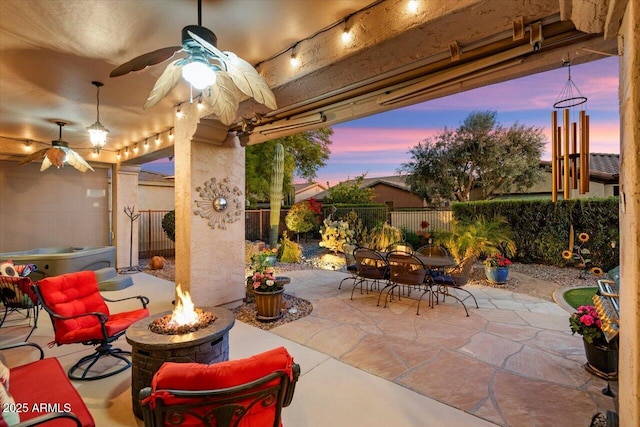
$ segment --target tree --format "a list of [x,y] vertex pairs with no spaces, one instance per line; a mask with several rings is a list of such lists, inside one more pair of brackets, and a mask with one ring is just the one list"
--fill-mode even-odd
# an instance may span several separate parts
[[496,120],[497,113],[493,111],[477,111],[471,113],[456,130],[445,129],[434,137],[423,140],[410,150],[412,160],[402,165],[398,171],[407,175],[406,181],[411,189],[429,202],[444,200],[469,201],[472,189],[480,193],[476,199],[492,199],[500,193],[514,190],[520,191],[530,187],[541,179],[539,164],[545,141],[541,128],[529,127],[516,123],[507,130]]
[[327,197],[322,201],[326,204],[335,204],[339,203],[350,204],[371,204],[374,196],[373,189],[366,187],[362,187],[362,183],[367,175],[363,174],[351,182],[345,181],[338,184],[328,189]]
[[260,200],[268,200],[270,191],[270,182],[269,178],[271,174],[276,144],[281,143],[285,149],[283,188],[285,194],[292,192],[293,188],[292,184],[294,175],[300,178],[310,181],[316,177],[317,170],[324,165],[330,154],[331,135],[334,131],[330,128],[323,128],[309,131],[246,147],[246,194],[249,201],[254,203]]

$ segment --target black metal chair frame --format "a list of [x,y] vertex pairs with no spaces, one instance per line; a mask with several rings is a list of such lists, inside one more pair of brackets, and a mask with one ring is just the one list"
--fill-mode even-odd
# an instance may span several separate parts
[[[99,320],[101,327],[102,337],[86,341],[80,342],[85,345],[98,345],[95,349],[94,353],[83,357],[70,368],[67,374],[70,379],[81,381],[88,381],[97,380],[112,376],[131,368],[131,361],[124,355],[131,355],[131,352],[112,347],[112,342],[116,341],[119,337],[126,333],[126,329],[119,332],[111,336],[107,333],[106,324],[109,318],[106,314],[98,312],[89,312],[74,316],[62,316],[51,309],[47,304],[37,283],[33,286],[44,309],[50,315],[55,334],[55,319],[64,320],[68,320],[88,316],[94,316]],[[90,370],[101,357],[114,357],[123,361],[126,365],[114,370],[103,374],[88,376]],[[105,302],[117,302],[134,299],[139,299],[144,309],[150,300],[144,296],[135,296],[126,298],[113,300],[102,297]],[[81,373],[78,377],[75,372],[82,369]]]
[[[353,280],[353,284],[358,279],[357,272],[357,263],[355,260],[354,252],[358,249],[358,245],[350,245],[354,247],[353,251],[349,256],[345,250],[345,254],[346,266],[347,272],[351,274],[351,276],[343,278],[339,284],[338,289],[341,289],[342,283],[348,280]],[[353,262],[349,262],[351,257],[351,261]]]
[[[300,365],[293,363],[291,380],[286,372],[275,372],[252,382],[229,388],[195,391],[168,389],[156,390],[156,393],[161,392],[155,399],[155,409],[145,399],[152,395],[152,387],[147,387],[140,390],[140,398],[145,427],[159,427],[167,424],[180,425],[187,415],[194,417],[204,426],[230,427],[239,425],[244,417],[252,407],[260,405],[265,407],[276,404],[273,427],[280,427],[282,408],[289,406],[293,397],[297,380],[300,374]],[[165,405],[161,396],[163,392],[168,393],[173,397],[182,399],[183,404]],[[273,380],[278,380],[277,384],[269,385]],[[212,407],[203,412],[202,408]]]
[[[436,286],[436,304],[438,301],[437,293],[443,296],[443,303],[447,295],[460,302],[465,310],[467,318],[470,315],[464,302],[470,297],[472,298],[475,304],[476,308],[479,308],[476,298],[469,290],[463,288],[463,287],[469,279],[470,271],[473,267],[476,257],[471,257],[463,259],[457,266],[445,269],[445,276],[449,276],[452,283],[447,283],[442,280],[440,280],[436,277],[432,279]],[[468,293],[468,295],[461,299],[448,291],[451,288]],[[456,281],[456,275],[448,274],[446,272],[450,272],[460,270],[464,272],[468,267],[469,271],[462,274],[465,278],[458,276],[458,281]],[[463,279],[465,283],[458,283]]]
[[20,313],[21,310],[26,310],[25,317],[29,320],[29,324],[31,324],[31,316],[33,313],[33,325],[29,333],[25,339],[26,342],[37,327],[40,305],[39,300],[34,303],[30,298],[29,301],[30,304],[26,304],[21,300],[20,295],[25,295],[18,287],[17,281],[19,280],[33,283],[29,277],[20,277],[0,276],[0,300],[4,306],[4,314],[0,323],[1,328],[10,312],[16,312]]
[[376,284],[379,288],[379,283],[382,279],[387,282],[383,290],[389,286],[388,278],[389,276],[389,270],[386,258],[380,253],[371,249],[361,247],[354,250],[354,256],[356,257],[357,273],[357,278],[353,286],[351,294],[351,300],[353,300],[353,295],[357,286],[360,285],[361,295],[363,291],[363,284],[367,284],[367,295],[369,290],[369,281],[372,281],[372,286]]
[[[385,302],[384,307],[386,307],[393,289],[402,286],[410,289],[415,288],[423,291],[418,300],[418,304],[416,314],[419,315],[420,306],[422,299],[426,293],[430,293],[429,298],[429,306],[433,307],[433,283],[431,280],[430,271],[417,256],[401,251],[394,251],[387,254],[387,260],[389,267],[389,280],[391,287],[385,297]],[[381,292],[378,299],[378,307],[380,303]]]

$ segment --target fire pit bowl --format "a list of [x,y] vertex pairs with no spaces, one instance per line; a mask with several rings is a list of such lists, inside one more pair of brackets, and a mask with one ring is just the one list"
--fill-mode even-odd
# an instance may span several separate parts
[[155,333],[148,328],[152,322],[171,314],[171,311],[156,314],[135,323],[127,329],[126,338],[132,349],[132,401],[134,414],[141,419],[142,413],[139,402],[139,392],[142,388],[150,386],[153,376],[164,362],[195,363],[211,364],[229,360],[229,347],[228,332],[235,323],[235,316],[231,311],[218,307],[203,307],[202,310],[215,316],[215,321],[207,326],[192,332],[168,335]]

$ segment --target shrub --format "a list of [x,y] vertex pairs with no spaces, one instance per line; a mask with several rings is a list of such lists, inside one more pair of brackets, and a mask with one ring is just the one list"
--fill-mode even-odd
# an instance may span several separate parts
[[280,242],[280,246],[278,252],[278,257],[281,262],[292,263],[297,263],[301,261],[301,251],[300,247],[297,243],[290,240],[287,235],[286,231],[285,231],[282,238]]
[[162,228],[167,236],[171,241],[175,242],[175,209],[165,214],[162,220]]
[[285,223],[290,230],[296,233],[306,233],[313,230],[318,226],[319,220],[318,216],[321,208],[318,202],[314,202],[306,200],[295,204],[290,208],[285,218]]
[[353,236],[353,232],[349,227],[349,222],[340,220],[332,221],[327,217],[324,221],[320,231],[322,239],[319,245],[326,248],[335,253],[344,252],[343,245],[352,241]]
[[368,234],[363,242],[362,246],[364,246],[374,250],[384,250],[393,243],[403,241],[403,233],[399,228],[392,226],[386,222],[385,223],[372,229]]

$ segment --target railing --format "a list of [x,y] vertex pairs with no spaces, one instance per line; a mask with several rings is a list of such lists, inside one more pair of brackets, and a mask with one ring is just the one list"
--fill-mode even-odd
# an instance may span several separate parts
[[391,218],[391,225],[395,226],[395,227],[415,232],[422,230],[421,224],[424,220],[429,223],[428,230],[438,229],[447,231],[451,231],[451,223],[453,216],[451,210],[428,210],[395,211],[390,212]]
[[175,243],[167,237],[162,228],[162,221],[165,215],[171,211],[161,210],[148,210],[144,211],[139,211],[140,215],[138,222],[138,257],[142,259],[147,259],[153,256],[175,256]]
[[[268,242],[270,234],[270,209],[261,209],[259,210],[245,210],[245,239],[252,241],[260,240],[263,241]],[[283,231],[287,229],[284,220],[289,210],[290,209],[281,209],[280,215],[279,234]]]
[[370,230],[388,220],[388,208],[385,206],[349,206],[347,205],[343,206],[323,205],[322,210],[323,218],[332,217],[332,219],[344,219],[348,217],[349,213],[353,210],[366,228]]

